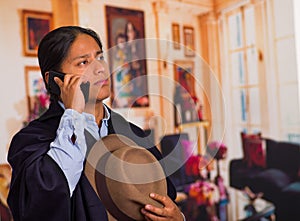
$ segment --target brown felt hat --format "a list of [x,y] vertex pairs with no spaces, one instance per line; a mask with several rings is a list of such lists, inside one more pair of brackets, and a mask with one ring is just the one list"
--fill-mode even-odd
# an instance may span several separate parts
[[160,164],[151,152],[144,148],[139,146],[134,142],[128,138],[121,135],[112,134],[105,137],[94,144],[87,157],[85,173],[91,184],[106,208],[111,215],[118,220],[145,220],[140,211],[147,203],[159,207],[163,207],[160,203],[150,198],[149,193],[154,192],[166,196],[167,194],[167,186],[164,172]]
[[0,164],[0,201],[4,206],[8,207],[7,200],[11,179],[11,168],[9,164]]

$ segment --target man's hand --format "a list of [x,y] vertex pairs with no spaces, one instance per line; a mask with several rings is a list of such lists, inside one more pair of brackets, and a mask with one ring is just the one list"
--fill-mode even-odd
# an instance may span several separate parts
[[178,221],[183,221],[184,217],[180,210],[174,202],[167,196],[163,196],[155,193],[151,193],[150,196],[153,199],[159,202],[164,206],[163,208],[159,208],[152,205],[147,204],[141,211],[143,215],[144,215],[146,220],[151,221],[164,221],[166,220],[171,221],[169,220]]
[[85,102],[83,94],[80,88],[80,84],[83,82],[84,76],[82,75],[76,75],[66,74],[64,78],[64,81],[62,81],[57,77],[53,78],[60,88],[61,92],[61,93],[60,97],[66,109],[73,109],[80,113],[82,113],[85,107]]

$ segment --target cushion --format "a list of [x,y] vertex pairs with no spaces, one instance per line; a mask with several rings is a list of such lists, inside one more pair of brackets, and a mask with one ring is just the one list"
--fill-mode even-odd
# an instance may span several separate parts
[[289,185],[285,188],[283,190],[281,196],[280,207],[279,205],[276,209],[277,211],[276,220],[295,220],[295,217],[300,217],[300,212],[299,208],[300,202],[300,182],[298,181],[299,182],[294,182]]
[[292,183],[285,188],[284,187],[283,193],[286,194],[291,194],[291,196],[293,196],[297,195],[299,200],[300,198],[300,182],[294,182]]
[[280,142],[270,139],[266,139],[266,164],[268,168],[276,168],[281,170],[287,173],[292,177],[295,179],[298,175],[298,171],[300,166],[300,145],[298,144],[291,143],[287,142]]
[[266,199],[273,201],[277,201],[278,199],[278,193],[280,193],[282,189],[283,189],[289,185],[292,181],[292,180],[287,174],[280,170],[276,169],[268,169],[262,172],[261,172],[251,180],[249,187],[255,192],[263,192]]
[[266,167],[266,162],[265,149],[263,144],[263,140],[261,136],[261,133],[255,134],[246,134],[243,132],[241,132],[242,144],[243,148],[244,160],[246,163],[248,167],[256,167],[254,166],[262,167]]
[[191,141],[186,139],[182,139],[181,142],[183,150],[184,158],[186,160],[193,155],[197,155],[194,153],[197,153],[197,143],[195,141]]
[[265,169],[260,167],[255,167],[249,168],[247,167],[245,161],[244,161],[241,159],[235,159],[230,161],[230,171],[229,169],[230,175],[230,186],[234,187],[238,189],[242,189],[246,186],[248,186],[250,181],[261,172]]

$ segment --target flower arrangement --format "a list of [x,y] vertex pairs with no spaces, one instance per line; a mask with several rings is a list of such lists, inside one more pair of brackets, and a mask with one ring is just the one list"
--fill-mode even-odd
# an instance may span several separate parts
[[219,193],[217,187],[214,183],[207,181],[203,180],[199,180],[194,183],[191,184],[188,188],[188,193],[191,198],[195,199],[196,202],[198,206],[202,206],[203,205],[208,206],[212,206],[219,202]]
[[206,156],[198,155],[193,155],[189,157],[186,163],[185,170],[186,168],[186,173],[189,177],[190,176],[194,177],[194,179],[200,179],[198,178],[204,179],[208,178],[207,175],[210,171],[209,161],[208,160]]
[[200,155],[193,155],[191,156],[190,156],[186,163],[186,174],[189,176],[193,176],[196,180],[196,181],[187,187],[186,191],[189,195],[192,198],[196,200],[198,206],[204,205],[209,206],[214,205],[215,203],[219,201],[219,196],[217,188],[215,184],[209,181],[207,181],[207,175],[210,169],[209,167],[209,163],[208,159],[204,156]]
[[221,142],[217,141],[212,141],[214,142],[210,142],[207,147],[207,153],[212,157],[217,160],[221,160],[226,158],[227,154],[227,149],[228,149],[226,145]]
[[226,145],[222,143],[217,141],[212,141],[214,142],[210,142],[207,147],[207,153],[208,155],[216,160],[217,168],[217,174],[214,180],[214,181],[217,186],[219,194],[220,200],[220,202],[227,202],[229,199],[229,195],[227,191],[227,189],[224,183],[224,180],[220,174],[220,168],[219,161],[225,159],[227,156],[227,149],[228,149]]
[[216,214],[216,210],[215,205],[220,201],[218,187],[212,182],[208,178],[208,174],[210,171],[210,162],[206,156],[198,155],[193,155],[189,157],[186,163],[186,174],[194,177],[196,181],[192,184],[188,185],[185,191],[188,195],[188,202],[190,213],[194,215],[188,219],[191,220],[201,220],[203,219],[213,221],[217,221],[218,219]]
[[27,119],[24,123],[24,127],[25,126],[31,121],[39,117],[48,109],[50,101],[50,96],[46,93],[37,93],[33,98],[33,108],[31,109]]

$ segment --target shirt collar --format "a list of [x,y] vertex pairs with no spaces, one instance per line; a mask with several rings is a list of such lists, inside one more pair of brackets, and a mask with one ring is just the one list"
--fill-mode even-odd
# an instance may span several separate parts
[[107,123],[111,116],[110,117],[110,113],[107,106],[104,104],[103,103],[104,109],[105,114],[103,119],[102,120],[104,123],[105,121],[106,127],[108,123]]
[[[110,117],[110,113],[107,106],[105,105],[107,104],[103,104],[105,114],[104,112],[104,118],[101,120],[104,121],[107,126],[107,121],[109,120],[111,116]],[[63,103],[64,102],[58,101],[59,105],[64,109],[65,109],[65,107]]]

